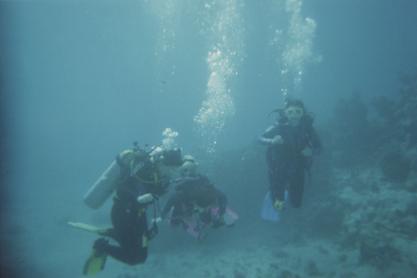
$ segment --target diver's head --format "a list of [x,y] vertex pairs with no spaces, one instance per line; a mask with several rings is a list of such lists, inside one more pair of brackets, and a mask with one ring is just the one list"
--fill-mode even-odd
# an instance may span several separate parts
[[154,148],[150,153],[150,158],[153,163],[155,163],[169,167],[179,167],[181,166],[183,162],[181,149],[177,148],[169,149],[162,149],[164,148],[157,146],[159,147]]
[[174,149],[165,150],[163,153],[161,162],[166,166],[173,167],[179,167],[182,165],[183,161],[181,149],[177,148],[172,148]]
[[183,163],[181,167],[180,168],[180,173],[182,177],[194,177],[197,175],[197,171],[198,165],[197,163],[191,155],[184,155]]
[[288,119],[289,124],[293,126],[297,126],[300,122],[305,113],[305,108],[303,102],[300,100],[295,99],[291,100],[287,100],[284,110],[285,117]]
[[150,155],[150,159],[153,164],[157,167],[161,176],[168,178],[172,178],[176,176],[178,168],[182,166],[183,162],[181,149],[177,148],[169,149],[164,149],[161,147],[156,147],[151,151]]

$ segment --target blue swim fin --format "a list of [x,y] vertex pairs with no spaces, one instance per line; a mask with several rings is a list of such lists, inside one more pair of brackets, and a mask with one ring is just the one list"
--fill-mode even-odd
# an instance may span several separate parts
[[262,207],[261,212],[261,218],[268,221],[278,222],[280,218],[278,213],[276,209],[273,207],[272,200],[270,194],[270,192],[268,191],[265,196]]
[[[278,222],[280,219],[280,212],[277,211],[273,206],[271,195],[270,191],[268,191],[265,196],[262,207],[261,212],[261,218],[268,221]],[[284,197],[285,202],[287,201],[288,197],[288,191],[285,191],[285,195]]]

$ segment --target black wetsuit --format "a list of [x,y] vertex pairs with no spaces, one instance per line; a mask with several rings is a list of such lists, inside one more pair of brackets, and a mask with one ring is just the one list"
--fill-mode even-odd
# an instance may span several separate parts
[[121,165],[122,172],[123,172],[121,181],[117,189],[111,213],[111,218],[113,226],[106,235],[111,237],[117,241],[119,245],[106,244],[103,251],[114,258],[122,262],[132,265],[143,263],[147,257],[147,242],[155,235],[156,231],[148,228],[148,223],[146,213],[146,206],[137,202],[137,197],[147,193],[152,193],[156,195],[160,195],[165,192],[166,187],[158,177],[158,169],[148,159],[143,161],[140,169],[133,175]]
[[[171,221],[172,224],[180,224],[183,217],[187,217],[194,213],[194,204],[202,208],[206,208],[213,205],[220,208],[219,215],[223,215],[226,209],[227,203],[227,198],[224,193],[215,188],[210,182],[206,176],[198,175],[197,176],[180,178],[173,182],[173,186],[175,187],[175,192],[168,200],[162,212],[162,216],[166,217],[172,208]],[[200,214],[201,220],[208,224],[209,223],[215,224],[208,213],[207,211]]]
[[[321,144],[319,138],[312,125],[313,119],[308,116],[304,116],[301,120],[298,126],[293,126],[289,125],[286,119],[282,118],[266,130],[259,139],[261,143],[268,145],[266,157],[267,157],[269,183],[272,201],[278,200],[283,201],[285,198],[285,190],[288,189],[289,197],[291,203],[293,207],[300,207],[302,203],[302,199],[304,190],[305,172],[311,165],[311,157],[306,157],[301,152],[307,147],[311,148],[315,154],[321,150]],[[282,136],[283,144],[272,144],[272,139],[278,135]]]

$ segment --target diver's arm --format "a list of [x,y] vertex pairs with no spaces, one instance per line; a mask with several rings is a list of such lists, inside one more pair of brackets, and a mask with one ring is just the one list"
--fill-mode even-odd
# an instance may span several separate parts
[[135,175],[143,166],[145,161],[148,159],[148,156],[138,152],[133,149],[126,149],[118,154],[115,159],[116,162],[120,168],[120,176],[122,179],[131,176]]
[[321,141],[315,129],[312,127],[310,131],[311,145],[311,146],[313,150],[313,154],[320,154],[322,149],[322,146]]
[[216,201],[222,215],[225,211],[227,206],[228,201],[226,195],[221,191],[215,187],[213,183],[209,180],[207,176],[205,176],[201,175],[201,183],[211,187],[213,188],[215,195]]
[[274,144],[274,139],[278,134],[277,135],[278,128],[276,125],[271,125],[273,126],[268,127],[265,131],[258,139],[259,142],[264,145],[269,145]]
[[312,154],[318,154],[322,151],[322,146],[321,141],[313,125],[314,121],[314,118],[310,115],[306,115],[304,119],[304,123],[306,128],[306,134],[308,138],[308,147],[312,150]]
[[179,193],[174,193],[168,200],[165,205],[162,211],[161,215],[163,219],[165,219],[170,211],[172,207],[173,207],[178,203],[180,202],[181,198]]
[[182,178],[177,178],[171,181],[170,182],[169,187],[176,189],[181,187],[189,183],[199,182],[199,177],[180,177]]
[[122,179],[127,177],[130,176],[130,170],[128,166],[127,167],[128,163],[126,162],[129,150],[126,150],[122,152],[118,154],[117,153],[115,160],[120,169],[120,176]]

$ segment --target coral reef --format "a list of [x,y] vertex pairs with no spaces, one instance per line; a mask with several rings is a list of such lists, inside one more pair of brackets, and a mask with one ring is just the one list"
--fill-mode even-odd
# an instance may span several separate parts
[[331,144],[329,147],[332,151],[333,157],[333,161],[337,166],[346,167],[350,167],[357,164],[362,161],[366,160],[374,151],[375,143],[374,131],[369,119],[369,108],[359,94],[351,94],[350,98],[342,99],[336,104],[333,115],[333,121],[330,125],[331,135]]
[[[408,269],[412,263],[411,259],[415,251],[406,247],[417,238],[417,220],[414,215],[417,211],[416,194],[395,186],[389,181],[383,178],[378,169],[358,172],[341,171],[335,176],[337,184],[345,184],[344,188],[339,188],[336,195],[338,204],[343,203],[348,210],[343,224],[344,228],[340,241],[341,250],[359,250],[358,263],[372,266],[382,272],[388,269],[395,269],[394,265],[399,264],[406,265]],[[369,193],[365,194],[356,188],[358,183]],[[379,190],[372,190],[374,181],[378,181]]]
[[397,144],[404,145],[406,149],[416,147],[417,143],[417,72],[413,74],[404,74],[401,78],[401,82],[402,84],[399,93],[395,98],[389,99],[388,97],[384,96],[374,99],[373,106],[377,116],[373,124],[381,130],[381,135],[384,139],[383,143],[395,142]]
[[[401,87],[399,93],[396,93],[394,97],[382,96],[373,98],[369,103],[365,100],[357,93],[351,95],[350,98],[341,99],[337,104],[333,114],[333,120],[330,125],[331,135],[331,148],[334,162],[337,167],[351,167],[357,165],[369,164],[373,159],[381,159],[381,155],[385,155],[388,150],[404,152],[405,157],[411,156],[410,152],[416,152],[417,146],[417,73],[405,75],[401,77]],[[415,158],[411,165],[417,167],[417,163]],[[389,171],[395,167],[389,167],[382,169]],[[387,160],[381,164],[390,164]],[[391,178],[390,172],[387,177]],[[404,159],[399,162],[403,163]],[[405,170],[408,168],[406,164]]]
[[411,161],[404,155],[400,152],[391,152],[384,155],[380,161],[380,165],[382,172],[386,178],[392,181],[397,182],[405,182],[408,177],[411,170]]
[[[334,121],[330,126],[330,148],[332,165],[332,183],[335,188],[329,188],[331,194],[326,202],[316,204],[315,213],[311,213],[310,227],[314,234],[320,235],[337,243],[339,247],[339,263],[343,265],[355,258],[357,268],[371,267],[377,277],[415,277],[417,268],[413,259],[416,255],[417,221],[416,216],[417,210],[417,73],[403,76],[401,92],[392,99],[386,96],[373,99],[370,105],[356,93],[349,98],[340,100],[335,111]],[[335,277],[369,277],[356,271],[347,271]],[[308,269],[315,270],[311,265]]]
[[365,238],[360,242],[360,258],[359,256],[360,263],[367,263],[372,265],[379,269],[384,270],[388,268],[395,262],[401,262],[402,260],[401,252],[396,248],[389,242],[381,241],[373,237]]

